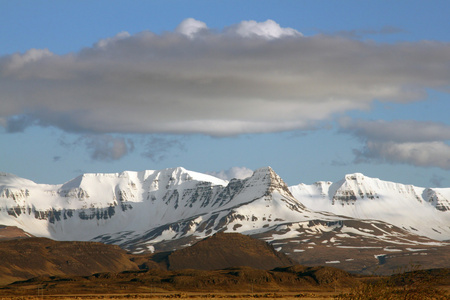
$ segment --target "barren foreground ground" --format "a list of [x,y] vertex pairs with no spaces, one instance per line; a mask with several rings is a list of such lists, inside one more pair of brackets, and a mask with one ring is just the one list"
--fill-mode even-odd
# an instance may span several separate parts
[[164,293],[142,294],[110,295],[41,295],[43,294],[32,296],[10,296],[4,297],[0,296],[0,300],[38,300],[42,299],[57,300],[72,300],[87,299],[94,300],[98,299],[107,300],[118,300],[141,299],[187,299],[194,300],[217,299],[233,299],[237,300],[242,299],[254,299],[258,298],[265,299],[283,299],[287,300],[300,299],[304,300],[319,299],[336,299],[337,293],[323,292],[319,292],[315,293],[250,293],[246,294],[242,293],[207,293],[203,294],[199,293]]

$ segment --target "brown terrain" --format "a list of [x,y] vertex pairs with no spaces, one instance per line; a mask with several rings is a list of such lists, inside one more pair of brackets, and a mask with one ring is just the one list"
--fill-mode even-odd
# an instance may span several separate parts
[[129,255],[123,250],[116,246],[107,245],[99,243],[85,242],[58,242],[44,238],[29,238],[25,239],[20,239],[4,241],[0,242],[0,285],[14,281],[27,279],[39,276],[65,276],[88,275],[99,272],[118,272],[126,270],[138,270],[136,264],[131,261]]
[[8,240],[12,239],[16,239],[32,237],[33,236],[29,234],[21,229],[18,228],[14,226],[6,226],[0,225],[0,241]]
[[[0,283],[5,286],[0,287],[1,298],[28,297],[55,296],[73,297],[78,296],[95,298],[116,297],[163,298],[171,297],[194,298],[235,298],[239,297],[292,298],[318,297],[322,299],[328,299],[342,293],[361,292],[368,293],[364,289],[368,283],[381,281],[381,277],[353,275],[339,269],[327,266],[308,267],[294,264],[288,257],[275,251],[272,247],[264,242],[239,234],[219,233],[183,250],[149,255],[132,255],[116,246],[90,242],[58,242],[43,238],[24,238],[0,241]],[[403,286],[415,287],[426,286],[426,293],[437,290],[446,291],[450,285],[449,269],[437,270],[419,271],[403,276],[392,277],[390,287],[394,282],[397,290],[404,290]],[[381,290],[388,290],[385,284],[374,283]],[[436,297],[432,299],[449,299]]]
[[219,233],[209,238],[201,241],[189,247],[171,253],[168,257],[168,270],[190,269],[209,270],[223,269],[231,267],[246,266],[258,269],[269,270],[277,267],[297,264],[285,255],[274,250],[273,247],[263,241],[259,240],[237,233]]

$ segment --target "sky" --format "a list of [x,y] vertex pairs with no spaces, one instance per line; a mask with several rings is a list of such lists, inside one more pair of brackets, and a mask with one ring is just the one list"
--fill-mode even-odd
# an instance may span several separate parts
[[385,180],[425,187],[450,187],[450,58],[449,1],[324,1],[254,0],[204,1],[120,1],[116,0],[84,1],[0,0],[0,170],[41,183],[61,184],[83,173],[104,173],[163,169],[181,166],[189,170],[211,174],[225,179],[244,178],[257,168],[271,166],[289,185],[340,180],[347,174],[356,172]]

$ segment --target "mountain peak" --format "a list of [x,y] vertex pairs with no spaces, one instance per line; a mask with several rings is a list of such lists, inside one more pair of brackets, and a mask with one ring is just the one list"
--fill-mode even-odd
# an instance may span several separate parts
[[273,191],[277,191],[283,196],[291,198],[294,198],[289,190],[288,186],[278,174],[269,166],[263,167],[255,170],[252,176],[247,179],[256,185],[262,185],[266,189],[264,195],[270,195]]
[[365,175],[361,173],[351,173],[353,174],[349,174],[345,175],[345,180],[348,181],[361,181],[365,179]]
[[169,168],[160,172],[170,177],[172,181],[176,181],[179,184],[184,182],[193,180],[201,182],[209,182],[215,185],[220,185],[225,186],[228,182],[219,178],[210,175],[197,172],[188,170],[183,167],[177,167],[173,168]]

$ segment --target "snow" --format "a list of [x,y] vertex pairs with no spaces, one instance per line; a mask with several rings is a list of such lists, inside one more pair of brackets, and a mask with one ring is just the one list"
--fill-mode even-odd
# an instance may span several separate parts
[[406,250],[413,252],[421,251],[425,251],[428,249],[424,249],[410,248],[406,248]]
[[399,249],[394,249],[389,247],[385,247],[383,250],[383,251],[392,252],[400,252],[403,250]]
[[380,249],[383,247],[379,247],[373,246],[374,247],[368,246],[343,246],[339,245],[335,247],[346,249]]
[[[100,240],[102,236],[117,244],[135,240],[155,230],[146,240],[141,241],[142,248],[135,247],[135,251],[154,252],[154,243],[186,236],[204,238],[226,227],[226,231],[253,234],[275,231],[267,240],[276,240],[298,239],[301,235],[320,237],[323,233],[337,231],[336,237],[351,238],[358,236],[382,239],[402,234],[396,232],[392,233],[386,229],[393,226],[373,221],[366,221],[372,228],[344,226],[340,222],[350,217],[384,221],[422,235],[441,240],[450,240],[450,211],[438,211],[433,203],[424,198],[431,195],[443,203],[450,198],[450,189],[428,189],[373,179],[358,173],[346,175],[344,179],[336,183],[320,182],[310,185],[300,184],[287,190],[281,178],[269,167],[257,169],[251,177],[241,180],[226,181],[212,176],[191,171],[179,167],[160,170],[126,171],[119,173],[93,173],[81,175],[65,183],[57,185],[40,184],[6,173],[0,173],[0,224],[18,227],[36,236],[43,236],[58,240]],[[199,228],[207,222],[212,222],[211,230],[199,232]],[[399,244],[417,245],[417,243],[402,239]],[[356,200],[344,201],[349,193],[355,196]],[[20,210],[20,215],[10,216],[14,209]],[[425,239],[422,244],[441,244]],[[50,220],[55,213],[61,213],[57,219]],[[218,227],[221,220],[226,223],[223,228]],[[337,243],[336,238],[330,237],[330,243]],[[40,213],[42,218],[35,218]]]
[[359,173],[345,175],[344,179],[336,183],[326,182],[320,182],[310,185],[301,184],[289,187],[291,194],[308,208],[314,211],[323,211],[354,218],[379,220],[404,228],[413,233],[439,240],[450,240],[450,210],[440,211],[436,209],[436,201],[430,200],[433,195],[437,195],[440,204],[444,207],[450,203],[450,188],[425,188],[384,181],[376,178],[371,178]]

